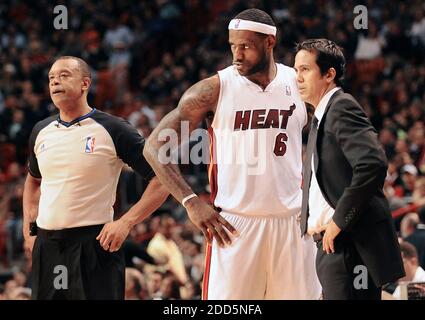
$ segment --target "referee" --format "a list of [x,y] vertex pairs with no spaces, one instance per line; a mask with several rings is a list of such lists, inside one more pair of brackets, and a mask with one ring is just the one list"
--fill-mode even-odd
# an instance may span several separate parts
[[[59,110],[59,114],[48,118],[36,124],[30,138],[29,172],[26,179],[23,200],[25,249],[32,252],[32,299],[124,299],[125,267],[123,254],[120,248],[132,227],[147,217],[166,200],[168,193],[158,181],[142,154],[145,142],[138,132],[124,120],[92,108],[88,105],[87,97],[91,82],[90,68],[83,59],[65,55],[54,62],[49,72],[49,88],[52,101]],[[128,164],[150,183],[141,199],[120,219],[113,221],[113,208],[119,176],[124,164]]]

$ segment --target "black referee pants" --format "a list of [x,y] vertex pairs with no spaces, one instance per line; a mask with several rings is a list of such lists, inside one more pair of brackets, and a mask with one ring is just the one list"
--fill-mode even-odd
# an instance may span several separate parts
[[39,228],[34,246],[32,258],[32,299],[43,300],[57,299],[64,300],[93,300],[97,299],[108,300],[124,299],[125,283],[125,263],[123,254],[121,250],[113,253],[104,250],[96,238],[104,225],[96,225],[94,226],[72,228],[56,231],[44,230]]

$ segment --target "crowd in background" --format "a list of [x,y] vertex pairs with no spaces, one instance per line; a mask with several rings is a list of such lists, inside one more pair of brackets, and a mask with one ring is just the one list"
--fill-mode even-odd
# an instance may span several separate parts
[[[294,59],[294,44],[308,38],[323,37],[333,40],[343,47],[347,62],[344,88],[355,96],[366,111],[378,133],[388,159],[388,173],[384,189],[389,200],[395,224],[401,238],[408,238],[416,233],[423,240],[413,241],[424,267],[425,261],[425,68],[425,6],[422,0],[396,1],[372,0],[368,1],[280,0],[257,1],[201,0],[104,1],[84,0],[63,1],[53,4],[49,0],[31,1],[4,0],[0,4],[0,299],[28,299],[30,295],[30,280],[31,260],[22,250],[22,205],[23,183],[27,173],[28,139],[34,124],[57,111],[49,98],[47,73],[54,58],[63,55],[79,56],[91,65],[93,81],[89,96],[90,106],[125,118],[146,137],[166,113],[175,108],[184,91],[196,82],[231,64],[227,27],[229,20],[244,8],[257,7],[271,14],[278,27],[276,61],[292,66]],[[150,218],[133,229],[124,246],[127,262],[126,299],[199,299],[204,263],[204,241],[202,235],[188,220],[184,209],[172,197]],[[120,179],[115,212],[118,218],[139,198],[145,187],[142,180],[126,167]],[[209,190],[206,165],[189,165],[181,167],[196,192],[207,199]],[[56,4],[64,4],[68,10],[68,29],[56,30],[53,23],[55,16],[53,9]],[[364,4],[368,10],[368,29],[355,29],[353,22],[356,15],[353,11],[356,4]]]

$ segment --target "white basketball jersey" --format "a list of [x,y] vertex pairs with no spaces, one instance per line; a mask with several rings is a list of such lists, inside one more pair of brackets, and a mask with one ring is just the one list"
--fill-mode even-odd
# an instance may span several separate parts
[[296,83],[296,75],[293,69],[277,63],[277,75],[265,90],[239,74],[237,70],[232,66],[218,72],[220,80],[220,94],[217,107],[210,130],[212,162],[209,169],[209,175],[214,205],[229,213],[253,216],[289,216],[300,212],[302,196],[301,185],[302,181],[302,129],[307,121],[306,108],[299,95]]

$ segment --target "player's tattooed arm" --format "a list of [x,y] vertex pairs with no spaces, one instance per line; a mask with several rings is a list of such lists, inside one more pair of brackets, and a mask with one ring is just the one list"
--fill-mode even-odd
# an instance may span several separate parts
[[181,121],[189,121],[191,127],[191,131],[197,128],[201,121],[206,118],[207,114],[210,112],[214,113],[217,105],[220,89],[220,83],[219,78],[217,75],[203,80],[197,83],[187,90],[181,99],[176,110]]
[[[162,155],[161,147],[169,141],[161,139],[161,134],[171,129],[179,138],[179,145],[181,142],[181,129],[186,121],[189,126],[189,132],[191,132],[199,126],[200,122],[210,114],[215,111],[219,95],[220,85],[218,75],[199,82],[187,90],[179,102],[178,107],[167,115],[159,124],[151,134],[144,148],[144,155],[152,167],[161,182],[176,199],[180,202],[187,196],[193,193],[192,189],[184,179],[177,165],[169,162],[165,163],[161,159],[167,158]],[[190,219],[203,233],[208,241],[212,241],[212,236],[216,239],[219,245],[224,246],[225,243],[231,243],[231,240],[224,228],[236,235],[236,230],[215,210],[208,204],[196,197],[186,202],[186,208]]]
[[161,132],[166,133],[168,129],[176,132],[179,139],[179,145],[181,142],[181,129],[185,124],[185,120],[189,125],[189,131],[191,132],[196,129],[209,112],[215,110],[219,94],[220,86],[220,82],[217,75],[198,82],[187,90],[182,97],[176,109],[172,111],[164,117],[152,133],[146,143],[144,150],[144,155],[154,170],[160,180],[177,200],[181,202],[183,198],[192,193],[191,189],[182,176],[177,165],[170,163],[161,163],[161,146],[169,142],[167,141],[161,141]]

